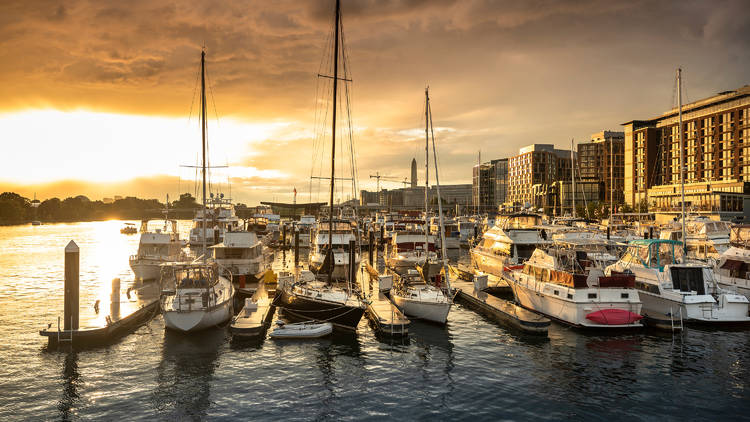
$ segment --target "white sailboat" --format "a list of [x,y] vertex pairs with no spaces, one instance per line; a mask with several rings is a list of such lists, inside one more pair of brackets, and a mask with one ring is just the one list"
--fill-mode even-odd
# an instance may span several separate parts
[[[445,325],[451,307],[453,303],[448,272],[445,270],[445,291],[439,276],[437,281],[438,285],[432,284],[430,275],[426,270],[420,277],[395,275],[394,283],[390,295],[395,305],[405,314],[409,316]],[[436,267],[440,266],[447,267],[445,260],[447,256],[444,238],[445,234],[437,168],[436,148],[434,138],[434,133],[432,133],[433,149],[433,158],[435,162],[436,178],[442,252],[442,260],[438,262],[427,260],[425,266]],[[427,169],[429,167],[429,147],[430,131],[432,124],[428,88],[425,92],[426,101],[425,106],[425,124]],[[425,244],[428,244],[428,229],[425,223]],[[425,213],[427,210],[427,189],[425,189]]]
[[[208,262],[206,245],[207,239],[206,232],[207,216],[204,212],[202,222],[202,254],[196,261],[183,263],[170,263],[163,265],[161,274],[162,292],[160,305],[166,328],[184,332],[193,332],[212,327],[230,320],[233,314],[233,306],[234,288],[231,281],[220,273],[225,271],[215,262]],[[207,204],[206,191],[206,175],[207,171],[206,152],[206,100],[205,77],[205,50],[201,50],[201,118],[203,159],[202,160],[202,197],[204,210]]]

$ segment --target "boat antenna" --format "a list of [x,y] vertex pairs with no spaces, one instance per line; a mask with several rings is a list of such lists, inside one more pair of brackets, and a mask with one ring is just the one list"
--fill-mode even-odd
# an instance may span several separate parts
[[202,174],[202,202],[203,206],[202,215],[202,254],[204,265],[206,261],[206,181],[206,133],[207,129],[206,120],[206,102],[205,79],[205,45],[203,45],[201,53],[201,120],[202,142],[202,164],[201,168]]
[[571,177],[572,183],[571,187],[572,197],[572,217],[575,218],[576,216],[576,212],[575,189],[575,175],[574,152],[573,153],[574,146],[574,137],[571,140]]
[[[340,6],[340,0],[336,0],[335,8],[334,37],[334,54],[333,63],[334,67],[333,84],[332,119],[332,138],[331,161],[330,196],[329,217],[329,227],[328,250],[329,257],[331,264],[333,261],[333,245],[332,241],[333,235],[334,201],[335,175],[335,156],[337,107],[338,69],[339,42]],[[328,280],[332,282],[333,270],[333,265],[329,265],[328,272]]]

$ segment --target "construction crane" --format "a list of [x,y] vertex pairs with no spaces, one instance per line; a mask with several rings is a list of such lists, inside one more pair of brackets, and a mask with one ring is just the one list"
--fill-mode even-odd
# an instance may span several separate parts
[[377,187],[376,189],[379,194],[380,190],[380,186],[379,184],[381,179],[385,180],[386,181],[390,181],[399,183],[403,183],[405,188],[409,184],[408,180],[405,176],[402,181],[402,179],[398,177],[380,175],[377,171],[375,175],[370,175],[371,180],[372,178],[376,179],[377,183]]

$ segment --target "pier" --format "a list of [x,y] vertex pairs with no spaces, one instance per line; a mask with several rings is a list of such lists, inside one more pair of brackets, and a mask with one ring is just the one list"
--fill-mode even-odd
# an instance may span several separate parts
[[272,300],[265,288],[265,285],[261,282],[260,286],[252,298],[246,299],[243,308],[237,316],[232,321],[230,328],[231,335],[243,338],[257,338],[264,334],[269,326],[274,314],[275,308],[272,304]]
[[381,292],[379,282],[379,275],[376,270],[367,263],[365,263],[365,270],[368,274],[369,281],[367,286],[362,285],[362,291],[370,292],[368,298],[370,302],[367,306],[366,314],[378,334],[394,336],[400,336],[407,335],[410,323],[410,321],[390,300],[385,294]]
[[528,334],[543,335],[547,335],[548,329],[551,323],[549,319],[535,312],[526,309],[512,302],[497,298],[487,293],[481,289],[476,288],[475,283],[470,283],[462,280],[452,281],[452,286],[457,292],[456,298],[468,308],[486,316],[491,319],[504,325]]
[[62,318],[58,317],[57,324],[49,323],[46,328],[39,331],[40,335],[48,338],[48,347],[53,348],[66,343],[73,347],[83,347],[107,344],[133,331],[153,318],[159,311],[159,303],[160,291],[158,283],[149,283],[134,289],[128,289],[124,295],[121,291],[120,279],[113,279],[111,295],[108,300],[99,301],[92,307],[80,309],[79,304],[79,247],[72,241],[65,247],[65,279],[64,314]]

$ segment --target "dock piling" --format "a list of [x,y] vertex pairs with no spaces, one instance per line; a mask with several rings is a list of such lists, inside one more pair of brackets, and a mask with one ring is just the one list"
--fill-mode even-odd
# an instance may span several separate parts
[[355,240],[349,240],[349,278],[353,287],[356,282],[356,271],[355,260],[356,256],[355,251]]
[[112,281],[112,290],[110,300],[110,315],[112,319],[119,318],[120,310],[120,294],[121,280],[118,278],[114,278]]
[[375,249],[374,238],[374,233],[371,229],[369,232],[369,239],[368,237],[369,245],[368,251],[369,257],[369,261],[371,266],[374,266],[373,256],[373,249]]
[[296,269],[298,267],[299,259],[299,228],[295,228],[294,237],[294,265]]
[[72,239],[65,248],[65,270],[64,293],[64,330],[77,330],[79,327],[79,247]]
[[287,229],[286,224],[282,224],[282,237],[281,241],[282,247],[286,247]]

